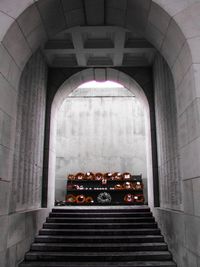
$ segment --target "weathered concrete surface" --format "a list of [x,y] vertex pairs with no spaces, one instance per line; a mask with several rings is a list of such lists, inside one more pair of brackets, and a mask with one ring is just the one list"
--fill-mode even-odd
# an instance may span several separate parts
[[60,200],[64,199],[65,195],[66,182],[66,178],[69,173],[75,173],[80,171],[85,172],[89,171],[98,172],[113,172],[117,171],[122,172],[128,171],[134,174],[142,174],[144,179],[147,179],[146,160],[146,148],[145,121],[144,117],[145,113],[144,107],[127,89],[121,88],[85,88],[83,89],[76,89],[64,102],[61,107],[57,116],[58,120],[57,130],[56,159],[56,181],[55,188],[56,192],[55,197]]
[[[200,179],[199,160],[200,151],[199,132],[196,126],[198,121],[199,108],[196,103],[194,107],[192,102],[197,103],[200,95],[200,71],[199,48],[200,39],[199,16],[200,4],[198,0],[156,0],[152,1],[146,0],[141,1],[129,0],[127,6],[125,1],[107,1],[106,12],[107,16],[105,20],[108,24],[121,25],[126,26],[133,31],[142,30],[149,41],[151,41],[166,59],[172,71],[175,83],[176,93],[176,100],[180,103],[178,113],[178,132],[183,137],[178,139],[181,149],[180,153],[181,169],[181,176],[184,181],[191,180],[190,182],[186,182],[183,188],[190,188],[190,200],[191,210],[186,206],[188,202],[184,200],[185,214],[189,210],[192,214],[190,218],[190,223],[193,219],[198,220],[199,216],[199,209],[197,208],[199,201],[199,191],[197,188]],[[20,78],[21,71],[35,48],[39,46],[47,34],[50,36],[64,28],[82,24],[84,19],[82,6],[74,4],[81,1],[67,1],[68,5],[64,5],[63,11],[61,5],[61,1],[3,0],[0,3],[0,37],[1,41],[0,50],[0,69],[1,75],[0,79],[1,83],[0,92],[0,110],[4,113],[0,115],[6,117],[2,120],[7,122],[7,115],[9,115],[11,120],[9,147],[5,147],[2,143],[0,150],[0,170],[3,181],[0,181],[0,186],[4,187],[5,183],[10,183],[12,176],[10,172],[13,166],[12,160],[14,143],[17,100],[18,83]],[[38,18],[36,13],[34,22],[30,19],[24,23],[19,17],[25,10],[31,14],[35,13],[33,4],[39,9],[39,13],[42,19]],[[198,259],[193,245],[186,251],[192,255],[195,255],[186,266],[195,266],[197,258],[200,266],[199,256]],[[195,234],[196,239],[191,238],[190,245],[194,239],[194,246],[198,243],[200,238],[197,230]],[[4,264],[5,251],[0,251],[0,262]],[[8,214],[7,204],[4,205],[2,212]],[[29,14],[23,14],[24,17],[30,17]],[[9,142],[2,138],[4,144]],[[188,198],[183,190],[184,198]],[[168,227],[167,234],[172,230]],[[33,31],[33,25],[37,26]],[[188,126],[192,121],[192,127]],[[166,218],[166,221],[169,217],[169,212]],[[5,128],[8,129],[9,122]],[[15,23],[18,17],[19,22]],[[24,26],[21,29],[20,24]],[[3,126],[0,131],[3,132]],[[7,203],[7,197],[4,201]],[[92,9],[89,13],[91,16]],[[30,10],[26,8],[30,6]],[[160,218],[164,221],[164,217]],[[181,262],[179,266],[183,266]],[[129,9],[128,15],[127,8]]]
[[159,181],[160,187],[160,203],[161,207],[180,210],[182,207],[182,183],[180,175],[179,153],[178,149],[177,124],[177,111],[175,99],[175,90],[172,76],[169,69],[167,65],[161,56],[157,55],[154,65],[154,74],[155,106],[156,116],[157,134],[158,156]]
[[21,213],[15,213],[11,215],[4,215],[0,216],[0,229],[1,233],[0,244],[0,267],[17,267],[19,262],[23,260],[26,251],[30,250],[30,245],[33,241],[36,234],[42,226],[49,212],[49,209],[38,209],[38,210],[19,212]]
[[11,210],[23,210],[27,208],[39,208],[41,204],[42,178],[43,156],[43,145],[45,117],[46,87],[46,66],[43,58],[41,54],[37,53],[30,61],[24,71],[21,79],[19,89],[17,113],[16,133],[15,146],[14,159],[13,176],[12,187]]
[[[0,176],[2,180],[0,183],[0,229],[1,233],[0,244],[0,267],[16,267],[18,263],[22,260],[27,250],[29,250],[31,242],[47,216],[48,209],[39,209],[41,206],[41,195],[43,156],[43,147],[45,114],[46,88],[46,76],[47,70],[45,62],[41,54],[37,52],[28,64],[23,73],[18,91],[17,104],[17,109],[14,109],[15,104],[8,106],[10,112],[6,113],[0,110],[0,126],[1,130],[0,139],[0,162]],[[6,98],[1,98],[2,103],[6,108]],[[14,167],[12,167],[10,156],[14,157]],[[16,128],[13,118],[17,113]],[[12,132],[16,130],[15,140],[12,136]],[[11,156],[9,151],[10,147],[12,152]],[[16,101],[15,96],[12,101]],[[9,95],[9,86],[7,92]],[[15,92],[11,86],[10,89]]]

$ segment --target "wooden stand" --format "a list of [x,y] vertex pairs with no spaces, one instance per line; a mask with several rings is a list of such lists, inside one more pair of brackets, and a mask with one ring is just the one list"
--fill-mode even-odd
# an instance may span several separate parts
[[144,203],[142,176],[138,175],[139,176],[133,176],[129,179],[111,180],[112,179],[104,180],[70,180],[67,182],[66,199],[66,205],[143,205]]

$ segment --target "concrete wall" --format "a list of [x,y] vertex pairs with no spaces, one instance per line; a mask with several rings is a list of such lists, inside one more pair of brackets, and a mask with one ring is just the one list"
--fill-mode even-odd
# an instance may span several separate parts
[[155,105],[155,112],[157,129],[156,130],[157,136],[158,158],[159,181],[160,189],[160,206],[164,208],[181,209],[182,201],[182,183],[180,175],[179,153],[178,149],[177,130],[177,112],[175,98],[175,90],[172,76],[168,66],[160,55],[157,55],[155,59],[154,66],[154,83]]
[[85,88],[83,89],[76,89],[64,102],[61,107],[57,116],[58,120],[57,130],[56,169],[56,181],[55,188],[56,192],[55,197],[60,200],[64,199],[65,195],[66,178],[69,173],[75,173],[80,171],[85,172],[89,171],[98,172],[113,172],[117,171],[122,172],[128,171],[134,174],[142,174],[146,182],[147,175],[146,164],[146,145],[144,109],[138,99],[134,97],[127,89],[121,88]]
[[[185,261],[179,262],[179,266],[199,267],[199,243],[200,213],[199,209],[200,159],[200,132],[199,128],[200,122],[199,116],[200,76],[200,29],[199,24],[200,4],[198,0],[184,0],[178,1],[165,0],[141,1],[129,0],[128,11],[121,3],[116,9],[117,1],[111,1],[110,10],[112,15],[107,20],[118,26],[123,25],[133,31],[140,29],[146,37],[161,53],[169,64],[174,78],[178,112],[178,125],[181,177],[183,181],[183,192],[184,214],[163,209],[159,211],[162,228],[168,236],[172,236],[175,240],[174,249],[184,255]],[[31,55],[45,39],[47,35],[51,36],[65,28],[68,20],[68,27],[79,25],[79,15],[82,9],[77,11],[75,17],[70,15],[75,11],[70,9],[69,12],[60,12],[61,8],[61,1],[6,0],[0,2],[0,42],[0,114],[1,119],[0,142],[0,194],[1,198],[0,205],[0,224],[2,236],[0,244],[1,258],[1,265],[5,267],[4,260],[7,246],[8,226],[9,201],[12,177],[11,173],[12,169],[15,130],[18,84],[21,73],[27,61]],[[6,255],[7,260],[15,256],[16,247],[14,247],[13,252]],[[187,250],[186,254],[182,248],[183,241]],[[177,224],[177,228],[172,228],[173,222]],[[29,19],[33,13],[34,20]],[[13,267],[15,263],[6,265]],[[63,18],[65,13],[68,19]],[[175,212],[177,216],[171,217]],[[165,221],[168,226],[164,226]]]
[[[196,101],[193,102],[191,107],[187,108],[184,113],[179,113],[180,107],[180,103],[185,100],[180,96],[175,103],[175,90],[169,68],[161,56],[157,55],[154,66],[154,75],[156,115],[158,143],[159,175],[160,185],[161,207],[153,210],[157,220],[176,262],[179,267],[200,267],[200,261],[199,253],[200,249],[199,242],[200,237],[199,232],[200,223],[199,214],[199,199],[200,185],[198,177],[188,178],[184,178],[185,173],[189,174],[190,170],[196,170],[195,163],[198,159],[196,151],[197,149],[198,138],[194,140],[195,145],[190,144],[186,145],[188,141],[185,136],[186,132],[185,125],[183,121],[186,116],[188,126],[197,123],[196,118],[200,118],[200,114],[196,106]],[[187,151],[187,147],[192,145],[191,154],[187,153],[183,157],[182,152],[182,148]],[[181,165],[180,162],[186,156],[188,164]],[[193,89],[189,86],[186,89],[188,92]],[[195,132],[197,129],[191,126],[191,130]],[[191,112],[196,109],[195,116]],[[185,141],[185,146],[182,145]],[[183,133],[183,128],[185,129]]]
[[[1,110],[1,116],[0,123],[3,130],[1,134],[1,139],[3,142],[3,149],[7,151],[10,143],[12,143],[12,152],[10,160],[12,162],[14,156],[14,166],[12,170],[12,165],[4,165],[5,172],[0,175],[4,180],[0,182],[0,230],[1,234],[0,243],[0,267],[15,267],[23,258],[26,251],[29,250],[31,242],[47,216],[48,209],[41,209],[41,189],[43,149],[45,114],[46,88],[47,70],[45,62],[41,54],[38,51],[31,59],[25,68],[23,72],[17,93],[16,106],[16,111],[17,117],[14,121],[7,113],[4,117]],[[11,137],[10,131],[17,134],[15,139]],[[5,154],[1,154],[3,163],[5,164]],[[10,176],[7,175],[9,170]]]
[[22,210],[35,208],[39,208],[41,205],[42,181],[43,156],[44,144],[45,107],[46,105],[46,93],[47,67],[42,56],[38,51],[29,62],[23,72],[20,83],[18,95],[17,113],[16,132],[13,174],[12,189],[11,210]]

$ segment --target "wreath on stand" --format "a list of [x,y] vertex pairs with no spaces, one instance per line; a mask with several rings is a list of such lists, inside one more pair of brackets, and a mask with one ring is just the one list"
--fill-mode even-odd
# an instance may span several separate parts
[[112,199],[110,194],[106,192],[103,192],[99,194],[97,198],[98,203],[105,204],[106,204],[110,203]]

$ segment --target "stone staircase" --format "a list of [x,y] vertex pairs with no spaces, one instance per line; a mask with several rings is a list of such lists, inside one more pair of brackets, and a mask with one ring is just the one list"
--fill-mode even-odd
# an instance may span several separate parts
[[25,260],[18,267],[106,267],[110,266],[121,267],[176,267],[176,264],[172,261],[172,257],[152,215],[148,206],[124,207],[95,207],[83,207],[82,209],[73,207],[65,208],[54,208],[47,219],[31,247],[31,250],[25,256]]

